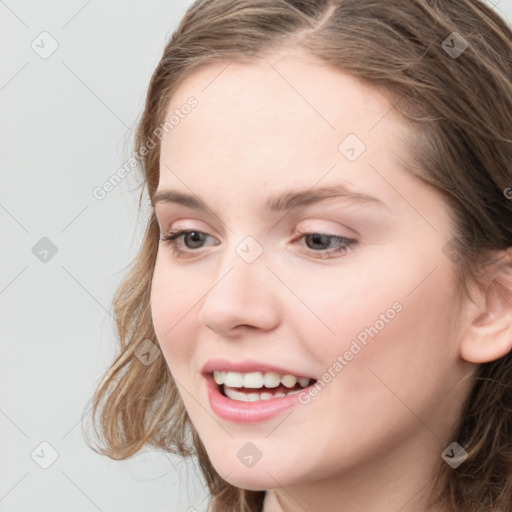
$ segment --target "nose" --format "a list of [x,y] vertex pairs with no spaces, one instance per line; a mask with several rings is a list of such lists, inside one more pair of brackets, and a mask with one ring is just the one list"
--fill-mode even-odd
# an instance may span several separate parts
[[223,262],[211,283],[208,291],[199,312],[199,322],[223,337],[234,337],[246,329],[260,329],[266,331],[272,330],[278,325],[280,314],[277,295],[278,282],[261,257],[252,263],[246,263],[233,251],[232,257],[224,258]]

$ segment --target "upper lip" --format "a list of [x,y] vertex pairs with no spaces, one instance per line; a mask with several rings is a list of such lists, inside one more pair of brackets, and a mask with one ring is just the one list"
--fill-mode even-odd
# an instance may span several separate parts
[[298,377],[307,377],[314,380],[317,380],[306,372],[299,371],[285,368],[263,362],[254,361],[254,360],[231,361],[224,359],[217,358],[208,360],[202,367],[201,372],[208,375],[214,371],[227,371],[244,373],[255,372],[274,372],[280,375],[292,375]]

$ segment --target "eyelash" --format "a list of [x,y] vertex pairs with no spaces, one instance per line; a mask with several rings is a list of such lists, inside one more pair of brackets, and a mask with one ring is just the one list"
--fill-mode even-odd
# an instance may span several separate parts
[[[340,253],[346,250],[349,250],[358,243],[355,239],[345,237],[338,235],[333,235],[317,232],[310,233],[302,233],[300,239],[306,236],[313,235],[322,235],[332,239],[338,239],[343,245],[336,249],[325,252],[321,251],[317,251],[310,249],[306,249],[306,254],[323,259],[331,257],[334,254]],[[178,247],[177,239],[183,235],[194,233],[209,236],[208,234],[197,230],[187,230],[177,229],[165,234],[160,235],[160,239],[163,243],[172,247],[174,256],[178,258],[197,251],[191,250],[183,250]]]

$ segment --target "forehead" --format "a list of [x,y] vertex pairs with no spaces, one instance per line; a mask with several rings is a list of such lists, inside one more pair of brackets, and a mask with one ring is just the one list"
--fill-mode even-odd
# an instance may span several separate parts
[[[326,175],[322,184],[332,184],[342,179],[346,183],[368,187],[376,178],[375,170],[368,165],[371,161],[380,168],[397,165],[396,154],[400,153],[407,128],[396,118],[386,97],[375,88],[365,84],[354,77],[317,60],[293,55],[279,55],[249,63],[227,62],[212,64],[191,73],[175,92],[167,110],[166,120],[192,96],[197,99],[197,106],[187,115],[181,116],[179,123],[162,139],[160,186],[175,184],[175,177],[165,169],[170,168],[185,174],[192,183],[211,179],[211,173],[215,173],[217,183],[225,184],[243,179],[249,189],[262,183],[277,184],[283,181],[312,186]],[[346,157],[347,146],[354,146],[356,154],[362,152],[356,160]],[[335,165],[336,172],[326,174]]]

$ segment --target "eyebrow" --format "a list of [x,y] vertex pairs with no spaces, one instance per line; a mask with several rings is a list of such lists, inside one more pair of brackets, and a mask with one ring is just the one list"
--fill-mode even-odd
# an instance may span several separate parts
[[[328,186],[307,189],[286,191],[275,196],[268,198],[265,205],[267,211],[278,212],[296,207],[304,207],[331,199],[340,199],[350,201],[354,203],[372,205],[387,208],[387,205],[377,198],[369,195],[353,191],[342,185]],[[201,199],[194,195],[187,194],[173,190],[163,190],[155,194],[152,202],[153,206],[159,203],[177,203],[192,209],[196,209],[205,212],[211,210]]]

